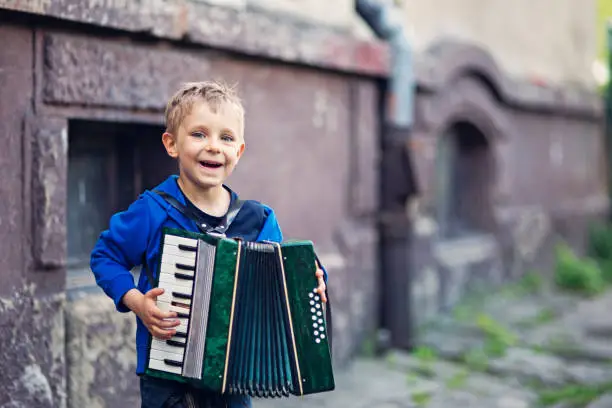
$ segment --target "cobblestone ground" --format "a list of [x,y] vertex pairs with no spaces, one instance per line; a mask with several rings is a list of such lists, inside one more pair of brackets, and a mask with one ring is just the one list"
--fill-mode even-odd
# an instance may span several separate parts
[[594,408],[612,408],[612,292],[588,299],[517,285],[497,293],[473,297],[457,307],[452,316],[441,317],[422,331],[419,348],[411,353],[393,351],[379,358],[360,357],[347,369],[336,374],[337,389],[333,392],[302,398],[272,401],[255,401],[255,408],[308,407],[376,407],[385,408],[432,407],[521,408],[546,406],[557,408],[583,407]]

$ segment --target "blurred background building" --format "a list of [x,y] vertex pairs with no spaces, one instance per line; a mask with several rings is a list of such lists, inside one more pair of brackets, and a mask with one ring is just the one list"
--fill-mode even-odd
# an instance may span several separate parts
[[[597,90],[604,77],[596,27],[598,6],[594,0],[513,0],[430,0],[426,1],[292,0],[0,0],[0,173],[0,236],[3,265],[0,275],[0,407],[126,407],[138,405],[133,316],[117,314],[111,301],[96,288],[88,268],[89,251],[111,214],[126,207],[143,189],[152,187],[176,169],[160,143],[165,102],[181,82],[217,78],[238,82],[246,104],[246,154],[229,183],[242,197],[258,199],[276,208],[286,237],[313,239],[330,273],[330,290],[334,307],[334,357],[340,370],[366,343],[409,348],[415,341],[419,325],[446,311],[471,289],[496,286],[534,268],[545,270],[550,265],[555,238],[560,236],[582,249],[588,223],[607,215],[608,203],[602,100]],[[371,28],[384,15],[386,24],[398,28],[405,59],[397,63],[398,43],[387,42],[387,32]]]

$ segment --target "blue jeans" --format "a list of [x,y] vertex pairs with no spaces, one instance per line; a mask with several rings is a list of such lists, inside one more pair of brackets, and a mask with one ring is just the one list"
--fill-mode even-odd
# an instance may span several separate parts
[[140,376],[141,408],[252,408],[251,398],[247,396],[224,396],[197,389],[177,382],[150,377]]

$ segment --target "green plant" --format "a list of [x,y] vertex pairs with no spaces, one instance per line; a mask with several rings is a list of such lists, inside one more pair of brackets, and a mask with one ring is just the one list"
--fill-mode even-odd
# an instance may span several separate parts
[[572,406],[577,406],[584,407],[601,395],[606,393],[612,390],[612,383],[605,383],[593,386],[577,385],[570,385],[562,388],[545,390],[540,393],[539,402],[541,405],[548,406],[556,405],[560,403],[569,404]]
[[464,386],[467,381],[469,374],[469,373],[466,369],[462,369],[456,373],[446,381],[446,384],[447,388],[452,389],[458,389]]
[[418,367],[414,368],[422,375],[431,378],[435,377],[435,371],[432,365],[438,359],[436,352],[432,349],[428,347],[421,346],[416,348],[413,353],[413,356],[417,359],[418,363]]
[[435,362],[438,358],[436,351],[429,347],[422,346],[415,348],[413,356],[422,363],[430,363]]
[[531,328],[539,326],[548,323],[552,321],[557,317],[555,311],[549,308],[545,308],[540,310],[536,315],[522,320],[517,323],[517,326],[524,328]]
[[555,284],[560,288],[566,290],[585,294],[590,296],[600,293],[604,288],[605,282],[600,268],[596,261],[589,258],[579,259],[573,252],[566,243],[561,243],[556,247],[555,276]]
[[464,362],[471,370],[476,371],[484,372],[488,369],[489,363],[489,358],[483,349],[474,348],[465,353],[463,357]]
[[612,282],[612,229],[609,225],[595,224],[590,227],[588,237],[588,254],[597,261],[602,272],[602,275],[606,282]]
[[476,324],[486,337],[485,339],[484,350],[488,356],[499,357],[504,355],[508,347],[514,346],[518,340],[517,336],[490,316],[485,314],[481,314],[477,317]]
[[424,406],[428,404],[431,399],[431,394],[423,391],[424,392],[417,392],[412,394],[411,398],[413,403],[418,406]]

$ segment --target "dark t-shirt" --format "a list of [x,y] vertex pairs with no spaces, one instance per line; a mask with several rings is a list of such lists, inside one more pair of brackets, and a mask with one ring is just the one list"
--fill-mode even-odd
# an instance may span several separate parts
[[[267,218],[263,206],[256,201],[250,200],[245,200],[241,209],[232,223],[226,232],[227,238],[241,238],[247,241],[255,241],[257,238]],[[217,227],[222,221],[224,217],[218,217],[207,214],[195,206],[183,193],[187,207],[194,211],[199,215],[206,224],[213,227]],[[231,200],[230,206],[238,199],[238,195],[226,186],[223,186],[230,192]]]

